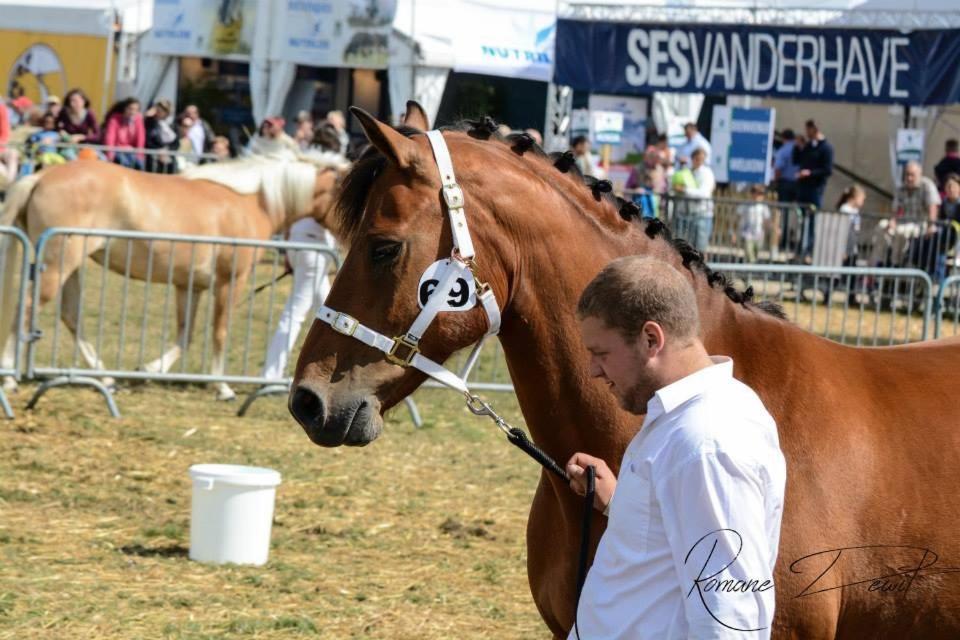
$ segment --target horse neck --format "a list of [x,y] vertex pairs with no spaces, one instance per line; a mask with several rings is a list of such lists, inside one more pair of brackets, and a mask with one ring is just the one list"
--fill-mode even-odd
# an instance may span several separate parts
[[[619,256],[642,254],[661,259],[689,276],[697,295],[704,341],[709,353],[733,356],[739,371],[752,372],[766,368],[768,355],[777,360],[779,334],[765,329],[790,330],[790,326],[755,308],[747,308],[730,300],[721,289],[710,286],[702,270],[685,268],[677,251],[666,240],[646,236],[642,224],[630,223],[619,229],[610,216],[615,215],[610,204],[594,202],[583,185],[560,185],[581,189],[587,196],[545,197],[541,190],[516,201],[537,203],[551,220],[544,228],[530,228],[531,218],[543,219],[526,210],[519,213],[525,219],[497,226],[524,230],[511,233],[516,263],[507,267],[512,285],[500,335],[520,405],[534,440],[557,460],[564,461],[575,451],[586,451],[618,466],[623,450],[642,422],[642,417],[631,415],[620,409],[609,391],[589,376],[587,355],[579,338],[579,328],[573,310],[585,285],[608,263]],[[519,183],[514,193],[524,193]]]

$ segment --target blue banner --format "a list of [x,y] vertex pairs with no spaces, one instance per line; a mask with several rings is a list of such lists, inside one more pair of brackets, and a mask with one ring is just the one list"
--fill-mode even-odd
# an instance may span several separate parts
[[711,134],[711,143],[712,149],[711,164],[718,182],[765,184],[770,183],[772,145],[775,114],[774,109],[764,108],[743,108],[718,105],[713,108]]
[[960,103],[960,29],[904,31],[828,28],[813,29],[738,25],[714,26],[616,23],[558,20],[554,82],[594,93],[641,94],[664,91],[773,96],[816,100],[917,105]]

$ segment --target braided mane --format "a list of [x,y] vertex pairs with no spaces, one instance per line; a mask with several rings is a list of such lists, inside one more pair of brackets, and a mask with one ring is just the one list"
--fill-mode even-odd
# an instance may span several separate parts
[[[634,203],[614,195],[611,182],[582,175],[571,151],[548,154],[526,132],[504,136],[499,133],[497,124],[491,117],[485,116],[476,120],[464,120],[441,130],[463,132],[476,139],[506,144],[518,155],[529,153],[549,161],[557,172],[578,176],[597,202],[607,202],[617,211],[622,219],[643,224],[646,235],[652,239],[663,239],[680,255],[684,268],[702,273],[711,288],[719,289],[734,302],[744,306],[750,305],[778,318],[786,319],[786,315],[780,306],[774,303],[753,301],[753,287],[739,292],[727,276],[711,268],[705,261],[702,254],[686,240],[673,237],[671,231],[661,220],[654,218],[642,218],[640,208]],[[336,212],[344,234],[352,242],[359,232],[364,216],[367,196],[378,176],[386,169],[387,159],[370,144],[360,156],[343,180],[336,204]],[[418,129],[402,125],[395,129],[407,137],[424,133]]]

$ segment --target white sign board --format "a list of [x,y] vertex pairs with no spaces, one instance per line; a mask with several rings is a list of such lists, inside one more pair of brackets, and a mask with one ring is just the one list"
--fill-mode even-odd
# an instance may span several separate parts
[[902,178],[904,166],[911,161],[916,161],[922,165],[924,156],[925,131],[922,129],[906,129],[902,128],[897,130],[895,151],[896,169],[896,174],[894,177],[895,184],[900,185]]
[[189,56],[239,60],[249,60],[254,36],[257,7],[257,0],[155,0],[153,10],[153,26],[146,38],[143,49],[147,53],[184,57]]
[[624,118],[622,113],[617,111],[591,111],[592,141],[596,144],[606,144],[615,145],[620,143],[623,129]]
[[462,26],[451,32],[448,25],[444,25],[448,31],[444,34],[453,41],[455,71],[550,82],[553,76],[554,45],[556,30],[556,12],[553,0],[536,3],[515,3],[497,7],[489,1],[462,0],[457,8],[456,23]]
[[273,31],[271,57],[278,60],[319,67],[386,68],[388,60],[388,38],[397,8],[397,0],[313,0],[309,1],[290,0],[282,3],[282,13],[275,18],[279,27]]
[[589,96],[589,107],[591,111],[613,111],[620,112],[623,116],[623,123],[621,137],[619,143],[613,144],[611,151],[611,158],[615,161],[623,160],[628,154],[643,154],[647,143],[646,139],[647,111],[648,103],[646,98],[596,94]]

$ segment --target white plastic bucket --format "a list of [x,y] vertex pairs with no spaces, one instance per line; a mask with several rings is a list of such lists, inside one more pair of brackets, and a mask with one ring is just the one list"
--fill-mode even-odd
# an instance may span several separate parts
[[190,467],[189,471],[193,484],[189,559],[202,562],[262,565],[268,558],[276,489],[281,481],[280,472],[267,468],[219,464],[198,464]]

